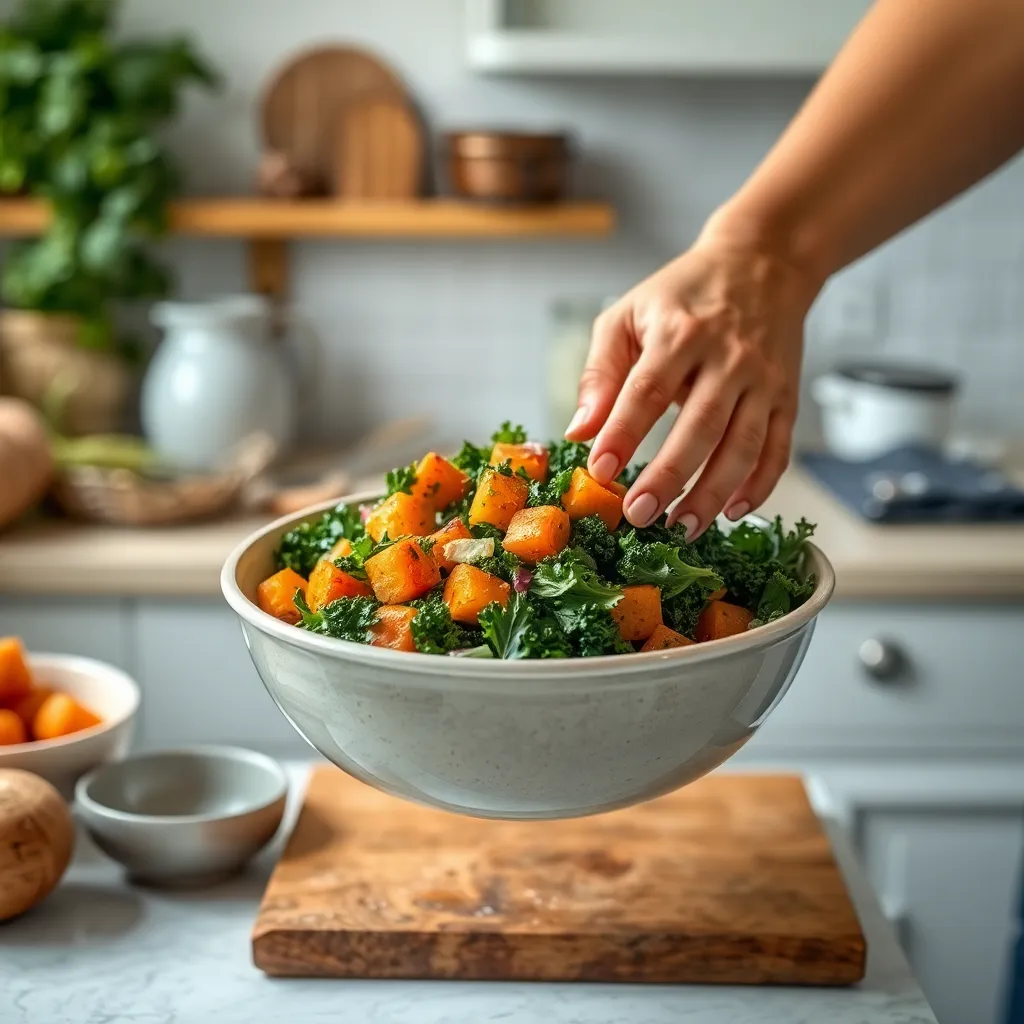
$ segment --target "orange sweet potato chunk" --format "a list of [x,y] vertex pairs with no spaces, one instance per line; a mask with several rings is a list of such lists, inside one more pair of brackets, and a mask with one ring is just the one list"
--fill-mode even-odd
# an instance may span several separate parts
[[558,554],[567,545],[570,534],[570,521],[566,511],[555,506],[539,506],[520,510],[512,517],[502,544],[505,549],[527,562],[535,563],[546,557]]
[[339,558],[345,557],[351,554],[353,549],[351,541],[343,537],[338,539],[326,555],[321,556],[321,560],[331,561],[332,562]]
[[623,504],[621,496],[597,483],[584,468],[577,467],[573,472],[569,488],[562,496],[562,504],[572,521],[592,515],[598,515],[610,530],[615,530],[621,521]]
[[292,569],[287,568],[279,571],[259,584],[257,591],[257,603],[261,610],[290,624],[296,624],[301,616],[294,603],[295,591],[301,591],[305,596],[308,585],[307,581]]
[[8,709],[0,709],[0,747],[23,743],[29,739],[25,724],[15,711]]
[[609,611],[619,628],[620,634],[627,642],[635,643],[648,640],[657,627],[662,624],[662,610],[660,588],[655,585],[640,585],[626,586],[623,590],[623,596]]
[[434,452],[429,452],[416,466],[415,471],[417,479],[412,488],[412,494],[428,501],[436,511],[464,497],[469,484],[469,477],[449,461]]
[[645,652],[661,650],[665,650],[693,645],[694,641],[664,625],[660,623],[640,649]]
[[443,598],[454,621],[466,625],[479,626],[479,613],[493,601],[505,606],[510,598],[510,587],[506,582],[470,564],[460,563],[455,566],[448,578],[443,593]]
[[704,642],[741,634],[746,632],[753,617],[753,613],[742,607],[720,600],[714,600],[707,605],[700,615],[694,633],[698,642]]
[[46,699],[53,691],[50,687],[34,686],[31,691],[10,707],[21,719],[25,725],[26,729],[30,729],[36,713]]
[[613,480],[606,485],[606,489],[610,490],[621,498],[624,498],[628,490],[626,485]]
[[416,650],[410,624],[416,613],[416,609],[402,605],[384,605],[377,610],[377,622],[370,628],[370,645],[411,652]]
[[78,703],[67,693],[55,692],[44,701],[34,717],[32,728],[33,737],[37,740],[48,740],[68,735],[99,724],[100,718]]
[[472,535],[461,518],[457,517],[432,534],[428,538],[434,542],[431,551],[432,556],[440,571],[447,574],[453,569],[456,563],[445,558],[444,553],[444,545],[449,542],[462,539],[472,539]]
[[547,447],[538,443],[513,444],[500,442],[493,446],[489,462],[493,467],[508,462],[513,473],[517,473],[521,469],[532,479],[542,482],[547,478],[549,455]]
[[424,552],[416,540],[409,538],[399,541],[368,559],[365,564],[365,570],[374,594],[381,603],[387,605],[403,604],[425,594],[440,582],[440,573],[432,557]]
[[515,475],[509,476],[493,470],[486,470],[481,476],[469,513],[470,526],[480,523],[489,523],[501,531],[506,531],[513,516],[525,507],[529,492],[529,484],[522,477]]
[[0,704],[12,704],[28,694],[32,686],[32,677],[23,645],[18,637],[0,637]]
[[365,524],[366,531],[376,541],[380,541],[386,533],[389,539],[411,536],[425,536],[434,530],[435,524],[435,509],[431,502],[421,497],[403,492],[396,492],[377,506],[370,514]]
[[343,597],[371,596],[373,592],[368,584],[354,577],[330,562],[321,560],[315,567],[310,575],[306,591],[306,599],[311,611],[316,612],[329,603]]

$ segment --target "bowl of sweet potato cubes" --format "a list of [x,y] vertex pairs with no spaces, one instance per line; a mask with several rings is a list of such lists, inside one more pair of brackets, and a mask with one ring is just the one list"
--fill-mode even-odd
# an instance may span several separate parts
[[241,544],[222,569],[222,590],[238,616],[254,663],[269,693],[294,727],[320,752],[355,777],[388,792],[447,810],[483,817],[521,819],[562,818],[606,811],[664,794],[714,769],[744,744],[785,694],[810,641],[816,617],[831,596],[835,580],[829,562],[809,540],[813,526],[748,518],[737,524],[718,523],[692,544],[664,519],[638,530],[623,520],[622,501],[636,469],[603,487],[587,473],[588,446],[569,442],[537,444],[506,422],[485,446],[467,443],[451,457],[430,451],[414,464],[388,473],[385,494],[357,494],[269,524]]
[[101,763],[124,756],[128,749],[139,704],[139,691],[136,683],[118,668],[91,659],[57,654],[29,653],[18,637],[0,637],[0,768],[21,768],[43,777],[70,799],[77,778]]

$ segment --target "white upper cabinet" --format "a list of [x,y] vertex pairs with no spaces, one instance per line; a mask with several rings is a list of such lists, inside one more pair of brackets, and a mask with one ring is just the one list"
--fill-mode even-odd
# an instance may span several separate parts
[[815,75],[824,69],[871,4],[869,0],[607,0],[466,0],[468,66],[476,72],[494,74],[580,75]]

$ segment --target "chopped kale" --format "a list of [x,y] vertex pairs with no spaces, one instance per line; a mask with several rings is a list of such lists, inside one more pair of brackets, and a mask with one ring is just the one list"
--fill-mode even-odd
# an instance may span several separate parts
[[315,613],[311,612],[300,590],[295,596],[295,603],[302,617],[300,626],[310,632],[359,643],[368,643],[370,639],[370,630],[376,621],[379,602],[370,597],[342,597],[326,605]]
[[491,437],[492,444],[504,443],[511,444],[523,444],[527,439],[527,435],[525,430],[522,425],[513,426],[507,419]]
[[389,497],[396,493],[400,492],[411,494],[413,486],[417,483],[416,464],[414,463],[405,467],[401,467],[388,471],[386,475],[386,496]]
[[418,651],[429,654],[445,654],[451,651],[470,647],[479,642],[478,634],[472,634],[461,626],[453,621],[446,605],[438,593],[412,603],[418,611],[411,621],[410,626],[414,642]]
[[296,526],[284,535],[274,555],[277,569],[290,568],[306,578],[321,557],[328,553],[335,543],[343,537],[353,541],[365,535],[358,507],[340,504],[315,519]]

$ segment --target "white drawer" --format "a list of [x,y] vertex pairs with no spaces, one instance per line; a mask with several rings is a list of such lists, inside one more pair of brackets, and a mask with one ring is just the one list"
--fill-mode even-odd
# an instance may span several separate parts
[[[789,692],[750,745],[752,754],[759,749],[814,750],[831,753],[877,749],[893,750],[984,751],[1024,749],[1024,605],[933,605],[836,603],[822,614],[804,663]],[[873,638],[888,642],[904,656],[904,666],[893,678],[877,680],[861,663],[860,645]]]

